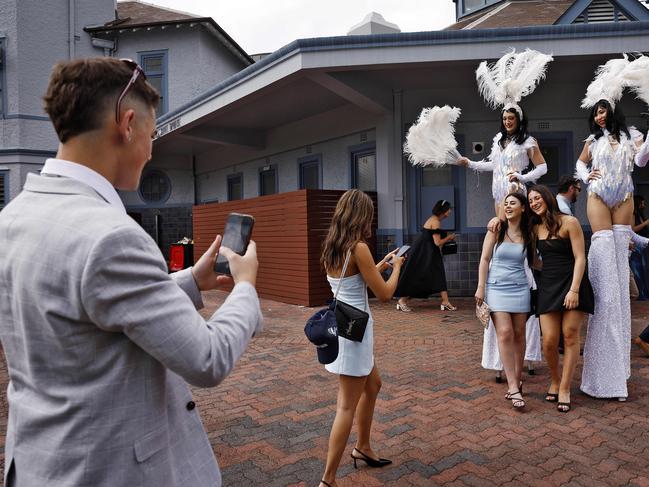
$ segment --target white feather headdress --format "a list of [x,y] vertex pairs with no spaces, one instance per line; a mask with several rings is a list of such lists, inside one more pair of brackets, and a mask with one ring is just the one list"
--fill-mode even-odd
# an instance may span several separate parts
[[454,164],[462,157],[457,150],[457,143],[454,136],[454,124],[459,117],[461,112],[460,108],[447,106],[441,107],[437,106],[423,109],[416,123],[411,126],[408,132],[404,146],[404,151],[412,164],[424,166],[428,165],[441,166],[449,164]]
[[491,108],[512,108],[518,111],[520,118],[524,117],[521,109],[518,105],[521,99],[534,91],[541,80],[545,78],[547,64],[553,60],[552,56],[533,50],[527,49],[519,54],[513,49],[490,66],[485,60],[479,66],[476,71],[476,76],[480,93]]
[[629,86],[640,99],[649,105],[649,57],[641,55],[629,63],[623,73],[623,77],[627,86]]
[[581,104],[581,108],[592,108],[599,101],[603,99],[609,102],[613,108],[622,96],[624,89],[627,85],[624,74],[628,67],[629,62],[625,53],[622,58],[612,59],[597,68],[594,79],[587,88],[586,94]]

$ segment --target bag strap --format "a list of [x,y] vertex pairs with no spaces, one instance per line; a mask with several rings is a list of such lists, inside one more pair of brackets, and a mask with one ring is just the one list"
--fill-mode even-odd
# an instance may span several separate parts
[[349,262],[351,255],[351,250],[349,250],[346,257],[343,267],[342,272],[339,278],[339,282],[334,295],[334,301],[338,300],[337,299],[337,296],[339,292],[342,283],[342,279],[344,278]]

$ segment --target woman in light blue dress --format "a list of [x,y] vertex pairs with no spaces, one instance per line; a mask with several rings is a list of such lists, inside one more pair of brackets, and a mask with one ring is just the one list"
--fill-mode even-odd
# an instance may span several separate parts
[[[366,242],[371,236],[371,226],[374,214],[373,203],[369,196],[357,189],[346,191],[338,202],[323,247],[321,261],[327,273],[327,278],[334,294],[339,287],[337,299],[367,312],[370,316],[362,341],[358,343],[339,336],[339,351],[336,360],[326,366],[327,371],[339,375],[339,387],[336,414],[330,434],[325,472],[320,487],[336,487],[335,477],[344,450],[346,446],[355,415],[357,421],[358,435],[355,447],[351,453],[355,468],[360,460],[370,467],[383,467],[393,462],[377,455],[371,447],[370,436],[375,404],[381,385],[381,379],[373,356],[373,321],[368,302],[367,285],[379,300],[386,302],[390,300],[396,289],[404,257],[396,257],[396,251],[391,252],[376,264]],[[389,264],[394,268],[389,280],[384,281],[380,274]]]
[[511,400],[513,408],[520,409],[526,405],[522,395],[522,374],[525,351],[526,322],[530,309],[530,291],[525,269],[529,241],[528,220],[529,213],[526,199],[521,193],[509,193],[503,201],[505,221],[500,227],[498,234],[487,232],[484,242],[479,267],[478,287],[475,296],[478,305],[485,301],[489,306],[492,320],[496,330],[500,357],[504,367],[508,385],[508,391],[505,397]]

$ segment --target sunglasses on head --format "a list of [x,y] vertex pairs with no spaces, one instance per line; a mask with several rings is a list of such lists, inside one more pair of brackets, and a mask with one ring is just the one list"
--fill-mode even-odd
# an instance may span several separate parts
[[125,59],[119,59],[134,71],[129,81],[125,87],[122,91],[117,100],[115,111],[115,115],[116,123],[120,124],[119,123],[120,119],[120,110],[121,104],[128,92],[135,83],[140,75],[146,81],[146,76],[142,68],[133,60],[124,58]]

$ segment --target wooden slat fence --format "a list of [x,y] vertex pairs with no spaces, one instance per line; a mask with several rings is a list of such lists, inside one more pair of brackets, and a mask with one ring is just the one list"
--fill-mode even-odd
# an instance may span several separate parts
[[[310,306],[322,305],[332,295],[319,261],[321,245],[326,233],[337,202],[343,191],[325,190],[300,190],[291,192],[242,200],[193,206],[194,255],[195,261],[206,251],[216,234],[222,233],[227,215],[232,212],[252,214],[256,221],[252,236],[257,244],[258,258],[260,263],[257,286],[260,296],[282,302]],[[378,224],[375,212],[373,235]],[[375,241],[370,241],[370,249],[376,248]],[[370,193],[375,203],[376,209],[376,193]]]

